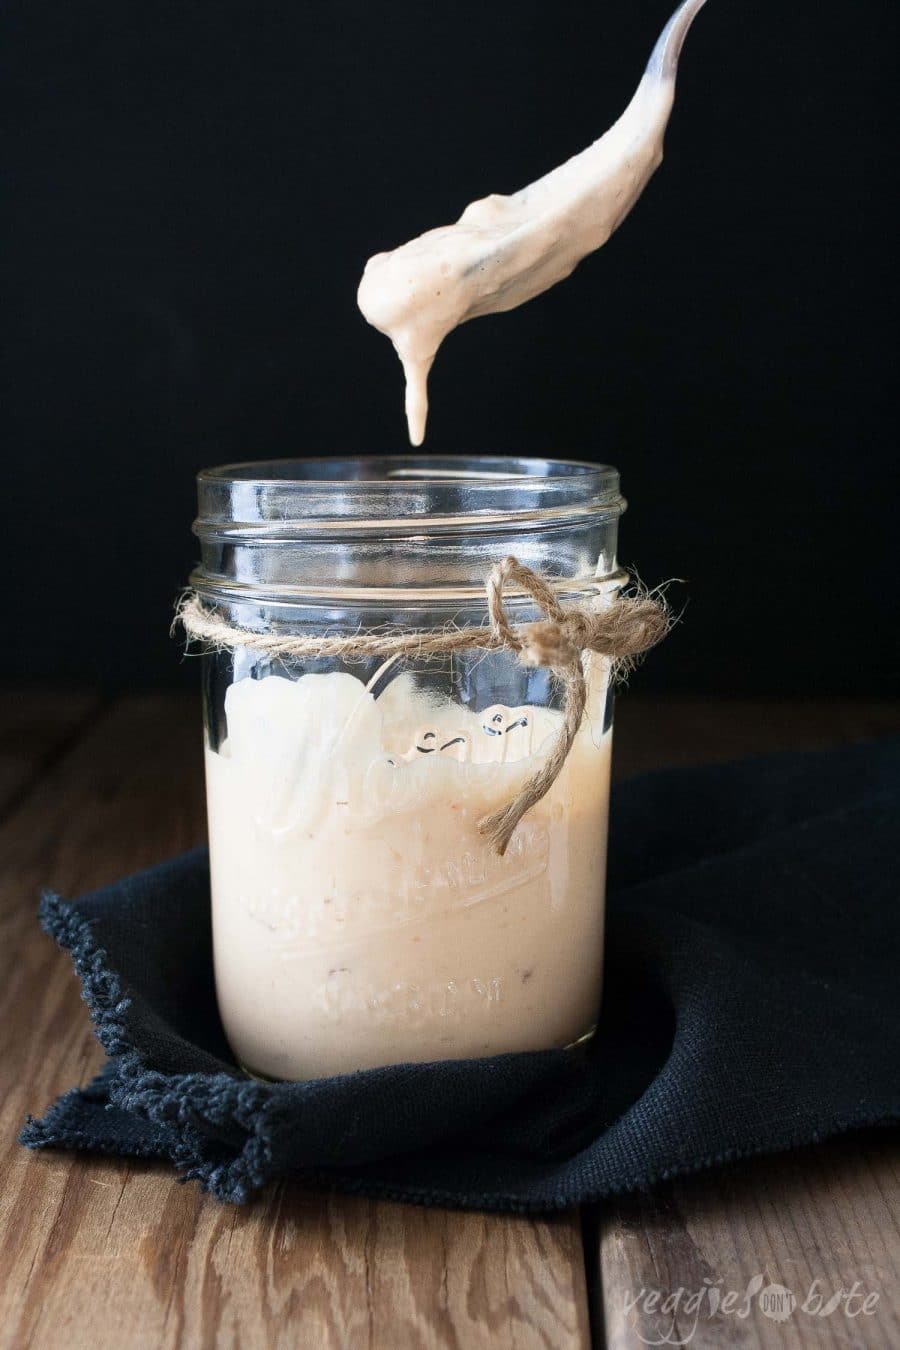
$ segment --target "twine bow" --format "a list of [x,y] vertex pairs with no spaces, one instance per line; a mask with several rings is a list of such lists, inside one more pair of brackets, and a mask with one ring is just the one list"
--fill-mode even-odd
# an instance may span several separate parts
[[[621,670],[660,641],[669,629],[668,613],[662,599],[646,594],[619,597],[604,608],[577,606],[564,608],[545,579],[510,555],[491,569],[486,585],[490,629],[478,626],[429,632],[307,636],[252,631],[229,624],[221,615],[204,607],[197,594],[189,591],[180,604],[175,618],[187,635],[214,650],[241,648],[263,652],[273,657],[363,659],[376,656],[421,657],[465,650],[512,650],[524,666],[548,668],[561,682],[563,691],[563,725],[545,761],[508,804],[478,821],[479,832],[489,840],[498,855],[503,855],[520,820],[549,790],[561,772],[582,722],[587,698],[583,652],[598,652]],[[523,624],[511,624],[504,605],[504,589],[509,583],[526,593],[545,617]]]
[[[504,807],[480,819],[478,827],[502,857],[520,820],[536,802],[542,799],[559,776],[581,724],[588,698],[582,653],[590,650],[619,663],[630,661],[663,639],[668,628],[668,614],[660,601],[647,596],[617,598],[607,609],[563,608],[546,580],[512,556],[494,566],[486,584],[492,630],[503,645],[515,651],[522,665],[549,668],[563,685],[563,726],[543,766],[523,786],[517,796]],[[515,627],[510,623],[503,604],[504,585],[509,581],[528,593],[547,618]]]

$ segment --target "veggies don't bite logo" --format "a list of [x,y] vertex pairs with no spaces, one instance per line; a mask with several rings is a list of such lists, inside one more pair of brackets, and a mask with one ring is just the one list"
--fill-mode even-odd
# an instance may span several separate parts
[[858,1280],[849,1288],[826,1289],[820,1280],[814,1279],[805,1291],[802,1301],[792,1288],[770,1278],[767,1273],[754,1275],[743,1289],[725,1289],[723,1279],[705,1279],[700,1287],[692,1290],[681,1287],[669,1292],[643,1287],[625,1294],[623,1309],[633,1332],[643,1344],[651,1346],[686,1346],[692,1341],[700,1324],[724,1318],[746,1319],[760,1315],[776,1323],[785,1323],[792,1319],[824,1318],[837,1315],[852,1319],[875,1315],[880,1293],[866,1290]]

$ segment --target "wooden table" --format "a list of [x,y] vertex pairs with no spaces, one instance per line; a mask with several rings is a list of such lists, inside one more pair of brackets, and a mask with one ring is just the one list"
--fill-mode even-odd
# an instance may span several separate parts
[[[896,1131],[871,1132],[777,1158],[734,1166],[585,1212],[547,1220],[427,1211],[395,1204],[308,1194],[292,1184],[274,1185],[246,1208],[226,1207],[175,1181],[169,1166],[62,1153],[29,1153],[15,1142],[25,1111],[40,1113],[59,1091],[90,1078],[101,1061],[69,962],[38,930],[34,907],[41,886],[74,895],[196,845],[204,833],[198,708],[188,697],[157,695],[106,701],[90,695],[9,691],[0,705],[0,842],[4,976],[0,996],[4,1181],[0,1195],[0,1346],[129,1350],[133,1347],[436,1347],[515,1347],[638,1346],[668,1337],[695,1345],[900,1347],[900,1148]],[[661,701],[629,695],[620,701],[616,747],[617,773],[791,746],[817,746],[900,730],[900,706],[839,701],[793,703]],[[815,1316],[798,1308],[782,1323],[764,1314],[756,1301],[745,1319],[732,1308],[710,1317],[707,1294],[698,1322],[683,1306],[692,1293],[742,1291],[755,1276],[787,1286],[802,1303],[815,1279],[823,1299],[857,1282],[857,1296],[877,1294],[872,1314]],[[659,1306],[682,1289],[674,1319]]]

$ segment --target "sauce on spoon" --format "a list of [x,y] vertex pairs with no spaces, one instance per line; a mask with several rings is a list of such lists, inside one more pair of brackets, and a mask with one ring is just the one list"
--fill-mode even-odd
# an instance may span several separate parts
[[424,438],[428,407],[427,380],[435,355],[446,335],[468,319],[515,308],[566,278],[583,258],[603,245],[631,210],[662,158],[663,137],[672,107],[678,58],[686,33],[705,0],[684,0],[661,33],[634,96],[621,116],[601,138],[552,171],[510,196],[493,194],[466,207],[457,223],[433,229],[392,251],[377,254],[368,261],[358,289],[358,304],[366,320],[390,338],[403,365],[406,382],[405,406],[411,444],[420,445]]

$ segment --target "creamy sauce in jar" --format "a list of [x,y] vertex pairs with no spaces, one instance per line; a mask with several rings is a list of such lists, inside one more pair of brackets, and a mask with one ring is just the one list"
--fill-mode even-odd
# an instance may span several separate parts
[[493,707],[476,714],[451,703],[427,700],[402,675],[376,700],[354,676],[341,673],[238,681],[226,692],[227,741],[206,753],[215,968],[219,1008],[228,1038],[240,1062],[251,1071],[278,1078],[311,1078],[398,1062],[418,1062],[565,1046],[593,1029],[600,1002],[611,734],[602,730],[608,667],[591,657],[589,710],[560,777],[520,824],[504,858],[476,830],[479,818],[512,798],[559,732],[560,714],[541,707]]

